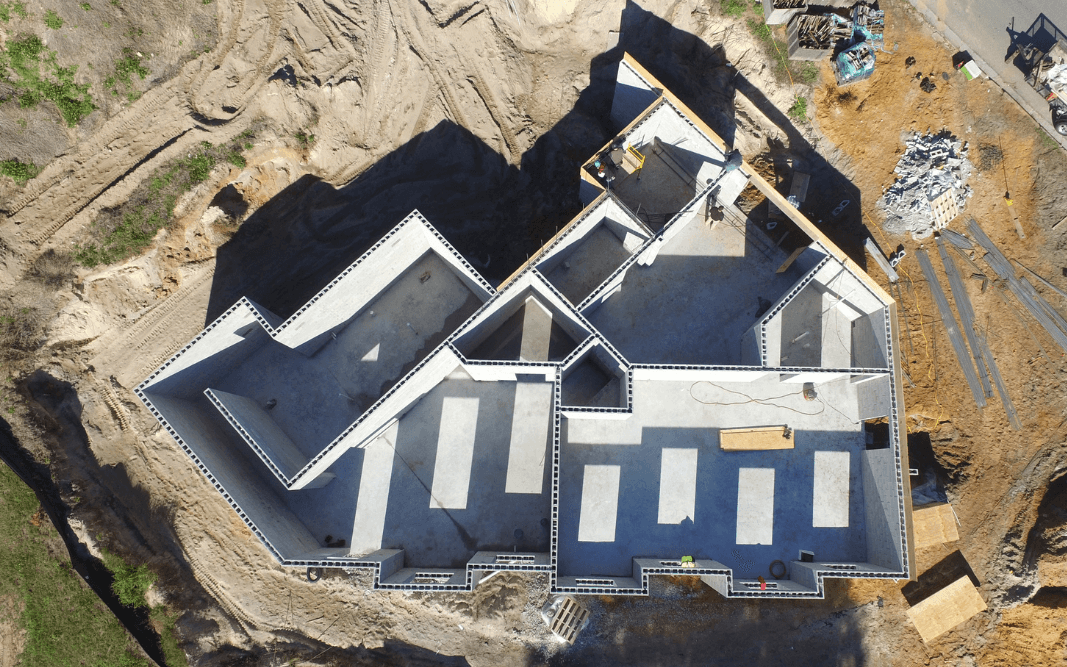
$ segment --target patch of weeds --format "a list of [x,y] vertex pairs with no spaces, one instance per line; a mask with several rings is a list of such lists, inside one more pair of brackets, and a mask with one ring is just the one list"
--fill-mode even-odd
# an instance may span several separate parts
[[134,88],[133,77],[135,75],[143,81],[151,72],[143,65],[144,57],[132,48],[123,48],[121,58],[116,62],[114,74],[105,78],[104,83],[105,89],[110,90],[113,96],[119,96],[122,92],[119,87],[125,90],[127,99],[134,101],[140,97],[141,93]]
[[1036,128],[1038,134],[1040,143],[1044,148],[1049,149],[1057,148],[1059,145],[1044,129],[1039,126]]
[[302,130],[295,133],[294,136],[303,148],[308,148],[313,145],[316,139],[315,135],[306,132]]
[[247,166],[247,162],[245,158],[238,152],[234,151],[227,154],[226,160],[233,165],[239,168],[244,168]]
[[[96,108],[88,92],[89,84],[77,84],[73,81],[78,66],[60,67],[57,62],[56,52],[46,49],[41,39],[35,35],[26,35],[8,42],[6,50],[0,54],[0,80],[15,87],[20,107],[32,108],[45,99],[54,103],[69,126],[73,127]],[[50,76],[41,76],[42,63]]]
[[176,622],[178,617],[178,613],[170,614],[164,605],[160,605],[153,608],[150,613],[150,618],[160,637],[161,647],[167,667],[188,667],[188,662],[185,654],[178,645],[175,629]]
[[736,18],[742,17],[748,7],[748,3],[744,0],[720,0],[720,7],[723,14]]
[[6,355],[12,351],[17,350],[29,352],[38,349],[42,341],[41,331],[44,323],[44,312],[34,307],[7,307],[0,310],[0,347]]
[[103,22],[103,27],[106,29],[110,28],[111,26],[110,22],[106,21]]
[[788,115],[796,121],[803,121],[807,119],[807,99],[801,95],[795,98],[794,103],[787,112]]
[[50,288],[58,288],[70,282],[74,276],[72,258],[69,253],[59,252],[50,248],[41,254],[30,266],[29,276]]
[[64,22],[62,18],[53,10],[46,10],[44,17],[44,24],[49,28],[53,30],[58,30],[63,26]]
[[132,40],[141,37],[145,34],[143,29],[135,26],[131,26],[126,32],[124,36]]
[[14,619],[26,632],[24,650],[18,658],[21,667],[54,667],[62,665],[86,665],[126,667],[148,667],[149,661],[129,650],[130,640],[124,628],[72,568],[60,537],[49,520],[32,519],[41,507],[34,493],[4,464],[0,463],[0,566],[0,596],[14,598],[16,609],[23,607],[22,613]]
[[92,9],[90,3],[86,2],[85,3],[81,3],[80,6],[83,10],[87,11],[91,11]]
[[765,23],[762,19],[748,19],[747,23],[750,30],[755,37],[762,42],[767,43],[773,42],[773,35],[771,31],[771,27]]
[[25,130],[27,126],[27,122],[25,118],[21,118],[17,120],[17,122],[22,129]]
[[799,79],[805,84],[812,85],[816,83],[819,75],[819,70],[818,66],[811,62],[805,62],[797,67],[799,75]]
[[[31,162],[22,162],[16,159],[0,161],[0,174],[12,178],[17,184],[22,185],[37,175],[40,171],[38,167]],[[21,119],[20,125],[25,129],[25,120]]]
[[0,3],[0,21],[3,21],[5,23],[9,22],[11,17],[11,10],[10,6],[6,3]]
[[28,18],[29,14],[26,8],[25,3],[21,2],[12,2],[11,5],[11,9],[18,17],[23,19]]
[[156,580],[156,575],[148,570],[147,566],[143,564],[136,566],[130,565],[118,556],[103,550],[103,563],[113,575],[112,589],[122,604],[131,607],[147,607],[145,596],[149,588]]
[[206,181],[215,165],[223,161],[244,167],[241,144],[235,140],[229,143],[217,146],[205,141],[192,153],[158,169],[134,191],[127,202],[116,208],[103,212],[89,228],[88,237],[75,246],[74,259],[83,266],[93,267],[122,261],[147,249],[159,231],[170,226],[173,220],[174,208],[179,198],[199,183]]

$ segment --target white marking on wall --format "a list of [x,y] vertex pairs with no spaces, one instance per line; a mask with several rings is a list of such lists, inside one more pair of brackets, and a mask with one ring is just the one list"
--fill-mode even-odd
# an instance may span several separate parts
[[585,465],[584,471],[578,541],[583,542],[614,542],[616,525],[621,468],[616,465]]
[[769,545],[773,544],[774,493],[774,482],[775,472],[773,468],[739,468],[738,486],[736,544],[756,544]]
[[665,448],[662,450],[658,523],[678,525],[687,518],[695,521],[695,507],[698,449]]
[[384,531],[399,422],[394,422],[383,434],[363,448],[363,461],[352,533],[350,553],[357,554],[369,553],[381,548]]
[[445,397],[442,402],[440,429],[429,508],[466,509],[472,467],[479,403],[478,398]]
[[850,453],[846,451],[815,451],[814,456],[813,510],[812,527],[849,527],[849,499]]
[[544,471],[551,414],[553,385],[549,383],[533,383],[521,382],[516,385],[505,493],[516,493],[541,494],[543,489]]

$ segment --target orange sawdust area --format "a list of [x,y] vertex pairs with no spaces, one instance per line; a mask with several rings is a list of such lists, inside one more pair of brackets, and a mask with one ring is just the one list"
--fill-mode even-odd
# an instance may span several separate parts
[[[966,559],[990,608],[927,645],[922,643],[904,614],[910,604],[900,592],[903,582],[851,582],[847,592],[855,605],[880,599],[889,611],[884,622],[901,624],[899,632],[884,625],[875,632],[880,643],[895,635],[900,643],[890,651],[891,664],[960,664],[961,656],[971,656],[981,665],[1064,665],[1067,634],[1066,592],[1041,574],[1061,565],[1055,551],[1029,539],[1051,480],[1055,477],[1055,461],[1067,460],[1067,392],[1063,380],[1067,364],[1065,353],[999,282],[978,251],[966,253],[973,265],[950,248],[974,307],[976,329],[987,338],[1023,429],[1012,430],[997,392],[980,411],[966,382],[914,253],[921,247],[929,253],[943,289],[954,302],[933,237],[917,241],[908,236],[890,236],[881,228],[885,217],[875,203],[896,178],[893,171],[910,135],[947,130],[967,144],[974,170],[968,182],[974,194],[948,229],[967,234],[967,221],[973,217],[1009,259],[1016,260],[1067,292],[1067,263],[1059,249],[1067,224],[1057,225],[1067,214],[1063,190],[1067,180],[1067,158],[1001,89],[987,79],[968,81],[952,68],[953,47],[936,40],[912,8],[899,0],[882,2],[886,15],[886,52],[877,52],[877,68],[870,79],[839,89],[826,62],[814,97],[815,123],[823,135],[850,158],[845,170],[862,194],[863,217],[870,234],[886,255],[903,248],[907,254],[898,267],[901,280],[896,288],[868,257],[868,271],[897,297],[900,337],[897,347],[904,376],[904,399],[912,457],[917,443],[927,442],[960,524],[960,542],[918,551],[916,574],[941,567],[957,549]],[[1067,314],[1067,300],[1019,269],[1056,310]],[[919,88],[924,76],[937,86],[928,93]]]

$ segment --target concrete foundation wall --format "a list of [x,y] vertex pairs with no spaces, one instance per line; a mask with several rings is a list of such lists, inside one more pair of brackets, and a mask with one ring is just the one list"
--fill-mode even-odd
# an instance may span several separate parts
[[696,176],[697,188],[703,187],[709,178],[715,178],[721,173],[724,162],[724,155],[711,141],[691,123],[687,121],[673,105],[668,102],[660,105],[628,132],[625,138],[626,142],[647,153],[651,153],[653,141],[657,139],[666,146],[675,147],[672,156],[678,159],[684,149],[685,170]]
[[201,398],[201,403],[146,393],[146,397],[172,428],[180,434],[181,442],[190,450],[197,461],[207,469],[225,497],[238,506],[271,547],[276,557],[282,560],[294,559],[301,554],[320,549],[321,545],[258,474],[250,472],[250,460],[239,451],[245,446],[228,432],[228,426],[206,403],[206,398]]
[[867,531],[867,561],[896,572],[902,570],[901,536],[902,528],[900,517],[901,511],[897,488],[896,461],[893,447],[863,451],[861,460]]
[[886,328],[886,308],[874,311],[859,318],[853,322],[852,337],[852,366],[858,368],[888,368],[887,357]]
[[610,119],[617,130],[626,126],[636,118],[658,99],[660,91],[656,89],[635,70],[623,61],[619,65],[615,90],[610,115]]
[[889,416],[891,404],[890,393],[891,377],[887,374],[883,376],[856,384],[858,413],[858,420],[869,420]]
[[174,396],[192,400],[197,399],[205,388],[240,364],[269,341],[270,336],[262,327],[251,308],[240,302],[217,320],[188,345],[179,354],[146,380],[143,388],[150,389],[154,394]]
[[348,449],[364,446],[392,422],[398,419],[456,368],[461,366],[460,360],[448,345],[442,345],[410,374],[396,385],[375,405],[325,449],[293,482],[291,488],[295,490],[303,488],[330,468]]
[[552,381],[556,373],[556,364],[537,365],[500,363],[485,363],[469,362],[462,367],[474,381],[529,381],[530,376],[538,376],[546,381]]
[[248,443],[274,474],[280,473],[279,481],[285,484],[308,463],[307,457],[302,454],[290,438],[271,417],[269,413],[253,399],[217,390],[207,389],[205,394],[228,420],[234,422],[239,436]]
[[577,246],[599,227],[603,225],[615,235],[628,251],[633,252],[642,243],[649,238],[649,234],[635,218],[611,196],[608,196],[553,244],[538,260],[536,266],[542,274],[547,275],[569,256]]
[[768,376],[772,373],[757,367],[750,370],[714,370],[697,367],[676,367],[672,368],[641,366],[633,366],[633,376],[635,381],[651,380],[658,381],[688,381],[697,382],[701,381],[730,383],[737,382],[752,382]]
[[701,581],[703,582],[715,591],[724,597],[729,597],[729,579],[727,575],[706,575],[701,577]]

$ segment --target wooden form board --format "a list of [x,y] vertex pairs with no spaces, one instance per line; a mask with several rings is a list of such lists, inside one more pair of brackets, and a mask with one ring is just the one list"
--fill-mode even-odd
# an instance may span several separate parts
[[737,429],[725,429],[720,431],[720,446],[723,451],[744,451],[790,449],[794,448],[793,432],[785,426],[773,426]]
[[910,608],[907,612],[923,640],[928,643],[978,613],[987,609],[987,605],[969,578],[965,575],[948,586]]
[[914,541],[917,548],[957,541],[959,537],[955,515],[950,505],[946,503],[938,503],[924,506],[913,510],[914,532]]

